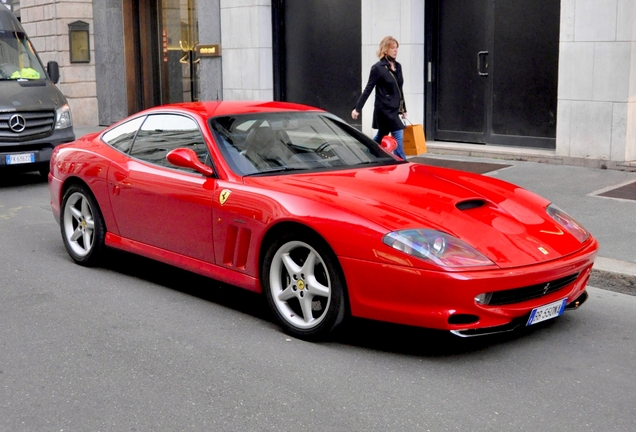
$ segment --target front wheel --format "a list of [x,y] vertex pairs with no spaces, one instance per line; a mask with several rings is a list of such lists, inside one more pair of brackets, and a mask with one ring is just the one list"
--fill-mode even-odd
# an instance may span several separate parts
[[333,253],[320,239],[305,235],[286,235],[274,242],[269,248],[265,256],[261,279],[267,300],[278,321],[287,332],[302,339],[314,340],[323,338],[333,330],[343,321],[345,314],[345,293],[344,278],[337,259]]
[[61,223],[61,232],[65,246],[70,256],[76,263],[87,266],[96,264],[104,248],[105,226],[97,203],[91,192],[85,186],[73,185],[65,192],[62,202],[60,219]]

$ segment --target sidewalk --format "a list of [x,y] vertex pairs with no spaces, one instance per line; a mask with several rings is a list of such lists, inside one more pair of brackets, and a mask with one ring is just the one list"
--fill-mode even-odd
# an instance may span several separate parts
[[[600,247],[590,282],[592,286],[598,286],[620,292],[636,295],[636,162],[619,163],[606,161],[570,158],[554,156],[552,151],[532,149],[522,149],[455,143],[427,142],[428,153],[419,156],[430,163],[477,172],[513,183],[537,193],[553,202],[583,224],[599,241]],[[75,127],[75,133],[78,138],[89,132],[101,131],[103,126],[89,127]]]

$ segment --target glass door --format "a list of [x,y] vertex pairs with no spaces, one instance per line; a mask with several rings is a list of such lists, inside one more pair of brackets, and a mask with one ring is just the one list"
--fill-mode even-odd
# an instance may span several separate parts
[[161,72],[161,104],[183,102],[198,101],[200,92],[199,81],[199,60],[196,55],[196,47],[198,43],[198,31],[197,8],[196,0],[162,0],[159,18],[159,41]]

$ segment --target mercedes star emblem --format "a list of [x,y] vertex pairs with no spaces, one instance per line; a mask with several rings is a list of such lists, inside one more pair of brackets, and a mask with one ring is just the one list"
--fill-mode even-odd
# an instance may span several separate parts
[[10,117],[9,121],[9,125],[10,129],[14,132],[19,133],[25,130],[26,126],[26,122],[24,117],[19,114],[15,114]]

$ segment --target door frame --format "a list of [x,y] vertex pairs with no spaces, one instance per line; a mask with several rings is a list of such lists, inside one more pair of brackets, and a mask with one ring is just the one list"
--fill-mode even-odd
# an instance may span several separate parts
[[[162,15],[162,2],[158,0],[123,0],[124,41],[130,41],[124,45],[126,87],[128,115],[131,115],[144,109],[157,106],[168,101],[168,64],[163,61],[160,48],[163,41],[160,32],[160,19]],[[192,77],[189,83],[192,93],[197,90],[197,78]],[[191,74],[194,74],[195,63],[191,63]],[[192,62],[194,54],[191,50],[188,54]]]
[[123,0],[124,40],[130,41],[124,45],[126,67],[125,72],[126,78],[128,115],[133,114],[147,108],[158,105],[160,101],[158,34],[158,18],[161,6],[156,0]]

